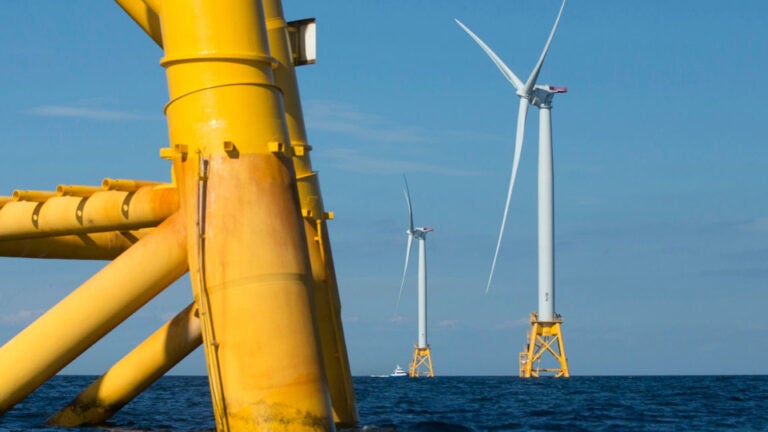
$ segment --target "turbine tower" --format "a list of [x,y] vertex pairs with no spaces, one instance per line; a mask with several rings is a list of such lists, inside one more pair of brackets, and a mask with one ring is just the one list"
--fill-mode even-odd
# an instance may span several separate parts
[[[551,126],[551,103],[555,94],[567,92],[567,88],[535,84],[560,20],[566,1],[563,0],[554,25],[537,63],[524,84],[492,50],[476,35],[460,21],[455,20],[475,41],[484,50],[515,89],[520,99],[512,170],[503,217],[496,248],[486,288],[486,294],[491,284],[503,235],[523,144],[526,117],[529,103],[539,109],[538,217],[538,311],[531,314],[530,320],[532,327],[529,333],[525,350],[519,354],[519,373],[521,377],[539,377],[541,373],[551,373],[558,377],[570,377],[564,347],[561,326],[563,318],[554,312],[554,223],[552,149]],[[545,368],[539,367],[542,357],[546,353],[551,353],[559,364],[558,368]]]
[[425,376],[434,378],[430,348],[427,342],[427,316],[426,312],[427,302],[426,289],[427,285],[426,266],[426,234],[433,231],[433,228],[419,227],[414,227],[412,207],[407,181],[404,175],[404,192],[409,214],[409,227],[406,232],[408,236],[405,263],[396,308],[397,312],[405,281],[414,237],[419,243],[418,274],[418,342],[414,346],[414,352],[412,361],[409,367],[409,377],[415,377]]

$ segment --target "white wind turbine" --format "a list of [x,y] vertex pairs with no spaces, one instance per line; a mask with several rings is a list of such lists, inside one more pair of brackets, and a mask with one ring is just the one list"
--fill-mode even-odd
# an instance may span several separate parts
[[[408,267],[413,240],[415,237],[419,242],[418,275],[418,343],[416,346],[416,354],[424,353],[424,355],[429,356],[429,346],[427,343],[427,337],[426,324],[427,320],[426,311],[427,301],[426,290],[427,286],[426,267],[426,234],[433,231],[433,228],[421,227],[414,227],[412,206],[409,192],[407,180],[404,175],[404,193],[408,209],[409,217],[409,227],[406,232],[408,236],[405,261],[400,290],[398,296],[396,310],[396,315],[399,308],[399,304],[402,294]],[[411,368],[412,372],[416,363],[416,355]],[[431,358],[429,358],[429,373],[431,373]]]
[[536,85],[538,76],[559,23],[566,1],[563,1],[548,39],[536,65],[524,84],[486,44],[468,28],[458,20],[455,21],[469,34],[494,62],[504,76],[515,88],[520,99],[517,123],[515,146],[511,176],[501,227],[486,289],[487,294],[491,284],[503,235],[520,158],[524,136],[525,123],[529,103],[537,106],[540,110],[539,159],[538,197],[539,201],[539,312],[538,316],[540,321],[551,321],[554,317],[554,298],[553,277],[554,269],[553,246],[553,184],[552,161],[551,124],[550,107],[554,94],[565,92],[567,88],[560,88],[547,85]]

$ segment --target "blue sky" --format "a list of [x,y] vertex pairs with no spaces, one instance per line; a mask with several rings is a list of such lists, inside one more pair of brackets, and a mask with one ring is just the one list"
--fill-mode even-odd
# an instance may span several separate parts
[[[556,311],[564,316],[565,343],[572,374],[768,374],[768,317],[768,199],[766,195],[768,63],[768,4],[762,1],[632,2],[570,0],[538,82],[568,86],[568,93],[555,97],[553,113],[556,231]],[[287,19],[318,18],[319,62],[298,71],[315,170],[319,171],[326,207],[337,215],[330,227],[343,306],[343,317],[353,375],[379,374],[408,363],[416,337],[416,274],[410,273],[398,317],[394,317],[406,242],[407,212],[402,193],[402,174],[408,175],[416,225],[435,227],[428,237],[429,340],[437,375],[517,375],[517,355],[525,341],[528,314],[536,309],[536,110],[531,110],[518,178],[493,286],[483,295],[501,217],[512,158],[517,96],[487,57],[452,20],[459,18],[489,44],[519,76],[526,77],[536,61],[560,5],[558,0],[313,2],[285,1]],[[38,0],[35,4],[4,2],[0,16],[0,134],[4,156],[0,160],[0,196],[18,189],[53,189],[58,184],[97,184],[105,177],[169,180],[169,165],[157,153],[168,142],[162,108],[168,97],[160,51],[117,6],[109,2]],[[40,261],[0,258],[0,340],[5,341],[103,266],[103,262]],[[191,300],[189,284],[183,279],[67,368],[67,373],[100,373]],[[197,351],[173,372],[204,374],[202,352]]]

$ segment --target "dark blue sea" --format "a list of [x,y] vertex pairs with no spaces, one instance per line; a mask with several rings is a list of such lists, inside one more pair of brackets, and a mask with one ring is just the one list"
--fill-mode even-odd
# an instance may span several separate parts
[[[354,377],[360,421],[357,431],[558,431],[768,431],[768,376],[696,376],[578,377],[566,379],[548,378],[525,380],[514,377],[441,377],[426,379]],[[169,376],[163,378],[113,417],[109,423],[99,428],[79,428],[75,431],[211,431],[214,425],[206,377]],[[57,376],[0,418],[0,431],[69,431],[73,429],[45,427],[45,420],[95,378],[84,376]]]

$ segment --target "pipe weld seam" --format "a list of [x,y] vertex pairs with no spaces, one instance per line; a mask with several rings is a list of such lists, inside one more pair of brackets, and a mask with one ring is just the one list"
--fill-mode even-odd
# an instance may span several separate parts
[[172,104],[184,98],[193,94],[219,88],[237,86],[250,86],[263,87],[278,92],[282,95],[282,89],[275,85],[270,83],[248,82],[233,82],[235,83],[215,84],[217,85],[208,86],[193,90],[173,98],[164,107],[163,111],[165,115]]

